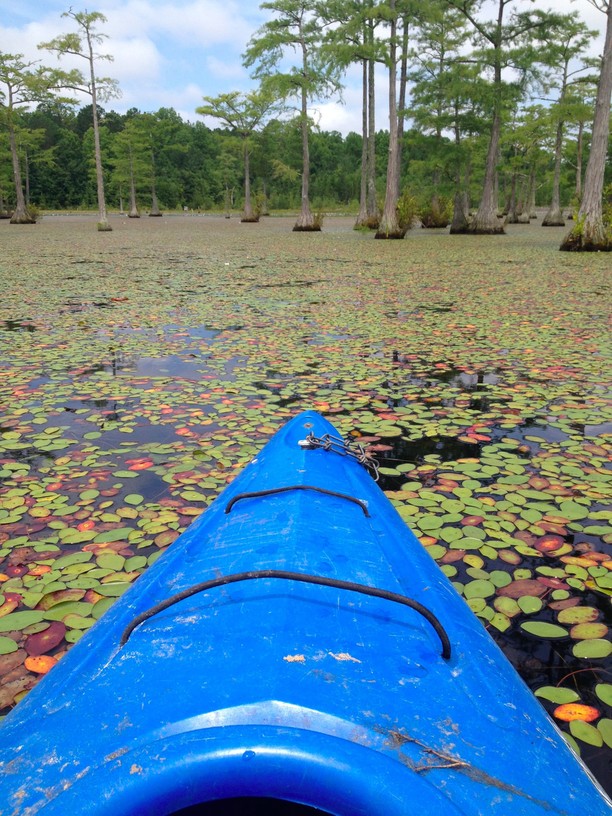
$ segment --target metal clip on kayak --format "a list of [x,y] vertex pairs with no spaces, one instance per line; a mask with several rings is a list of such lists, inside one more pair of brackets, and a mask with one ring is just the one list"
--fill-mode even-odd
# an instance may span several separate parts
[[232,574],[196,584],[168,598],[140,614],[131,621],[125,629],[120,640],[120,648],[125,645],[133,632],[137,627],[157,614],[194,595],[216,587],[244,581],[265,578],[273,578],[332,587],[388,600],[407,606],[422,615],[431,625],[440,639],[442,645],[441,656],[448,661],[451,656],[451,646],[449,638],[444,628],[436,616],[426,607],[417,601],[397,593],[353,582],[282,570],[266,569]]
[[379,463],[375,458],[368,454],[363,446],[348,438],[346,439],[328,433],[318,437],[311,431],[306,438],[298,442],[299,446],[306,449],[319,448],[353,458],[370,471],[375,481],[378,481],[379,475]]

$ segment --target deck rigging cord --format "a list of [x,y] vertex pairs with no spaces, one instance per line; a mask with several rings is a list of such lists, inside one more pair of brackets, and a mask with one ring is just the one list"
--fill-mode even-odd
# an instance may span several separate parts
[[378,481],[379,475],[379,464],[377,460],[369,454],[365,448],[361,445],[348,438],[344,438],[327,433],[320,437],[315,436],[314,432],[311,431],[304,439],[297,443],[304,448],[319,448],[353,458],[369,470],[375,481]]

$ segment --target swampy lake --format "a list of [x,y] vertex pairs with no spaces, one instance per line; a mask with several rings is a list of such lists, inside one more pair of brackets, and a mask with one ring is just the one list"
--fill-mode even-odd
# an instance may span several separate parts
[[612,531],[610,527],[610,255],[559,253],[563,229],[511,224],[503,237],[450,236],[446,231],[411,230],[403,241],[381,241],[352,229],[352,217],[327,217],[321,233],[292,233],[293,218],[271,217],[255,225],[215,216],[111,217],[112,233],[97,233],[94,217],[48,215],[34,227],[0,223],[0,707],[8,712],[209,503],[285,421],[302,409],[315,408],[379,460],[382,488],[596,776],[610,791],[612,775],[612,646],[609,635],[612,588]]

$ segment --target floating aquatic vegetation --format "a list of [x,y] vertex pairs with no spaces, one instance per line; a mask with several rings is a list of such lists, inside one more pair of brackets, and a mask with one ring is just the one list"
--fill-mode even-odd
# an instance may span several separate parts
[[489,239],[412,235],[404,242],[373,242],[332,221],[314,243],[273,218],[250,232],[224,219],[170,219],[163,225],[127,222],[100,242],[88,224],[59,219],[38,224],[35,235],[4,226],[0,342],[0,708],[10,709],[177,537],[290,415],[312,406],[330,417],[340,431],[367,446],[381,463],[381,483],[394,505],[604,783],[612,745],[612,709],[609,623],[612,592],[612,534],[609,511],[612,410],[602,375],[610,353],[605,292],[606,258],[561,256],[546,231],[523,227],[500,244]]

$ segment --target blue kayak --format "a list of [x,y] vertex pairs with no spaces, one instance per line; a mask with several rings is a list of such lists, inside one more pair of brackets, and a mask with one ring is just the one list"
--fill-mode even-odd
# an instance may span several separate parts
[[612,805],[479,622],[408,528],[354,453],[337,439],[334,427],[313,411],[293,418],[197,520],[73,648],[5,720],[0,729],[0,815],[5,816],[123,816],[129,814],[331,814],[338,816],[545,815],[601,816],[612,813]]

